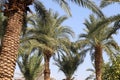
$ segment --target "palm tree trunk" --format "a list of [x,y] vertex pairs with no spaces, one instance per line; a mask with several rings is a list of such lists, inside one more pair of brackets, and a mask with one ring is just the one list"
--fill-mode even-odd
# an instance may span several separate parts
[[8,21],[5,35],[3,39],[3,43],[2,50],[0,56],[0,80],[12,80],[14,74],[14,70],[15,68],[16,62],[18,51],[19,44],[19,40],[21,29],[23,25],[23,23],[24,11],[20,10],[16,11],[11,11],[7,14],[9,14],[8,19]]
[[102,52],[102,48],[100,44],[97,44],[95,47],[95,62],[96,76],[96,80],[103,80],[101,79],[102,73],[102,65],[103,61]]
[[44,80],[50,80],[50,73],[49,64],[51,56],[47,53],[45,54],[44,55],[45,65],[44,76]]

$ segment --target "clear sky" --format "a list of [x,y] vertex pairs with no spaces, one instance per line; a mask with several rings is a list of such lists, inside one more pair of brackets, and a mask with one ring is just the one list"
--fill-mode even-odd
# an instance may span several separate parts
[[[76,38],[72,40],[76,40],[78,39],[77,35],[78,37],[78,34],[83,33],[83,28],[85,28],[83,24],[85,19],[88,18],[89,14],[93,13],[89,10],[85,8],[80,7],[71,3],[70,4],[72,15],[72,17],[71,17],[63,23],[63,25],[67,25],[70,26],[75,33],[76,34]],[[85,80],[85,79],[90,73],[87,71],[85,70],[92,67],[91,62],[89,57],[91,56],[87,55],[83,64],[80,65],[78,69],[75,73],[74,76],[76,77],[75,80]],[[54,2],[53,1],[55,0],[40,0],[43,2],[47,9],[51,8],[55,11],[59,12],[60,15],[66,15],[66,14],[63,10],[63,9]],[[51,59],[50,65],[51,73],[51,77],[53,77],[57,80],[63,80],[61,79],[65,78],[64,74],[58,70],[58,69],[53,63],[55,62]],[[105,15],[108,16],[114,15],[120,13],[120,6],[119,6],[115,4],[116,5],[112,5],[107,7],[102,10]],[[119,41],[119,46],[120,44],[120,39],[119,34],[120,36],[120,31],[119,29],[117,37],[115,34],[115,38],[118,43]],[[97,1],[97,0],[94,1],[98,4],[100,0]],[[106,56],[105,54],[104,56]]]

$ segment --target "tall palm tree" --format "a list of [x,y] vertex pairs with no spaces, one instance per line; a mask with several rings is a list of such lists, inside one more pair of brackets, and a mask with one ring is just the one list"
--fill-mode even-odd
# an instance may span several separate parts
[[[33,1],[34,0],[1,0],[0,6],[3,6],[4,8],[3,7],[4,11],[3,9],[4,14],[7,18],[8,19],[7,22],[7,26],[5,35],[3,41],[2,50],[0,56],[0,80],[12,80],[15,66],[18,50],[19,40],[20,34],[23,24],[24,20],[24,16],[26,15],[27,10],[27,6],[31,5]],[[4,4],[1,4],[2,3]]]
[[[1,6],[5,8],[2,8],[1,12],[4,12],[4,15],[7,16],[8,20],[7,21],[7,27],[6,31],[3,41],[2,45],[3,43],[2,50],[0,56],[0,79],[4,79],[11,80],[13,76],[15,66],[18,50],[19,43],[19,39],[23,24],[24,24],[25,19],[27,11],[28,10],[29,12],[29,8],[28,6],[32,4],[34,0],[0,0],[0,6]],[[101,12],[97,9],[99,8],[94,7],[95,5],[89,2],[91,1],[88,0],[71,0],[71,1],[79,4],[80,5],[84,6],[89,7],[93,10],[98,13],[99,13]],[[66,0],[59,0],[59,1],[62,6],[61,2],[66,4],[66,5],[68,4],[64,1]],[[45,10],[41,10],[42,12]],[[44,16],[43,14],[42,16]]]
[[[95,60],[95,64],[96,76],[96,80],[101,80],[102,71],[101,67],[102,69],[103,59],[102,53],[103,49],[105,51],[112,57],[114,56],[116,50],[117,51],[119,49],[117,44],[114,40],[111,35],[112,35],[111,32],[114,28],[115,27],[110,27],[110,26],[108,27],[109,22],[107,22],[105,21],[107,23],[103,24],[101,24],[101,22],[104,23],[104,21],[106,19],[101,18],[100,20],[100,18],[96,18],[92,15],[89,16],[90,20],[85,20],[85,23],[84,23],[86,27],[85,31],[87,32],[85,34],[81,34],[80,37],[80,41],[79,41],[82,46],[83,44],[83,47],[90,50],[91,58]],[[108,18],[109,20],[111,19],[109,18]],[[97,28],[99,29],[96,29]]]
[[82,53],[83,55],[84,51],[81,51],[81,52],[80,54],[78,51],[77,45],[76,47],[77,44],[76,43],[72,43],[70,47],[69,48],[70,52],[69,50],[69,54],[67,53],[68,54],[64,54],[67,52],[62,51],[62,53],[58,54],[58,57],[54,57],[56,67],[57,65],[59,69],[59,70],[63,72],[65,74],[66,78],[66,79],[63,80],[74,80],[75,76],[74,78],[73,75],[78,68],[78,67],[83,61],[82,56],[81,58],[81,54]]
[[26,40],[31,42],[32,43],[37,43],[33,45],[37,47],[41,50],[40,51],[44,54],[45,67],[44,76],[44,80],[50,80],[50,75],[49,62],[51,57],[59,48],[59,50],[62,49],[68,50],[66,48],[66,45],[69,45],[69,36],[71,35],[73,36],[74,34],[72,30],[66,26],[62,26],[61,24],[68,18],[64,16],[59,17],[57,13],[55,13],[55,14],[50,11],[48,12],[49,14],[48,18],[49,20],[50,21],[45,23],[45,24],[41,21],[44,21],[38,16],[34,18],[35,20],[35,24],[36,22],[35,28],[31,29],[28,31],[27,31],[25,40],[26,42]]

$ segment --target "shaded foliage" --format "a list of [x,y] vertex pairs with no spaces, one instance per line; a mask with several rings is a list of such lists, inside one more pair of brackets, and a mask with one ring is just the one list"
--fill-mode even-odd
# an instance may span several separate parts
[[35,48],[31,47],[31,46],[28,42],[25,46],[25,42],[24,45],[21,46],[19,50],[19,53],[17,63],[20,69],[20,70],[22,73],[25,79],[26,80],[38,80],[38,78],[42,75],[44,70],[44,65],[43,67],[42,61],[43,57],[39,51],[40,50],[38,50]]
[[66,52],[63,51],[56,56],[56,58],[54,55],[55,65],[58,66],[59,70],[63,72],[65,74],[66,78],[65,80],[74,80],[75,76],[74,78],[73,75],[77,69],[79,65],[83,62],[83,60],[81,56],[81,53],[83,53],[82,50],[79,54],[77,47],[76,48],[76,43],[72,43],[71,46],[67,46],[70,47],[68,49],[70,50],[69,53],[65,54]]
[[118,56],[114,59],[110,61],[112,62],[107,63],[104,65],[104,69],[102,77],[103,80],[120,80],[120,55],[116,55]]

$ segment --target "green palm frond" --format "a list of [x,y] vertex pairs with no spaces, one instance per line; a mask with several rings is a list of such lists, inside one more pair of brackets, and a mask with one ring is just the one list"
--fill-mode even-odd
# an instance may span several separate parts
[[96,80],[95,75],[95,64],[93,63],[92,62],[93,68],[89,68],[85,71],[88,71],[92,73],[84,80]]
[[102,0],[100,6],[102,8],[103,8],[109,5],[114,3],[114,2],[106,0]]
[[106,45],[107,46],[103,46],[104,50],[108,53],[107,54],[111,59],[114,58],[114,54],[110,47]]
[[89,46],[89,40],[84,39],[82,40],[83,39],[77,41],[77,42],[80,49],[82,48],[82,49],[86,47],[87,46]]
[[[41,54],[39,54],[39,52],[36,48],[35,50],[32,48],[26,47],[28,48],[24,49],[25,50],[21,53],[19,53],[17,62],[20,69],[20,70],[24,76],[25,78],[26,79],[33,80],[37,77],[43,75],[41,74],[41,75],[37,73],[42,73],[44,72],[42,70],[44,69],[42,64],[41,66],[42,58],[43,58]],[[21,48],[24,48],[22,45]]]
[[34,14],[30,15],[27,15],[26,19],[27,23],[32,25],[36,25],[34,20],[36,19],[36,15]]
[[100,7],[103,8],[109,5],[116,3],[120,3],[120,1],[118,0],[102,0],[101,3]]
[[96,6],[94,2],[90,0],[68,0],[70,1],[84,7],[86,7],[93,11],[95,13],[100,17],[104,17],[104,16],[100,9]]
[[[91,23],[94,23],[96,20],[94,14],[91,14],[89,17]],[[99,18],[98,17],[98,19],[99,19]]]
[[[105,27],[105,25],[106,25],[113,22],[120,20],[120,15],[118,14],[119,15],[112,16],[103,20],[99,22],[93,30],[92,32],[97,31]],[[100,26],[102,27],[97,27]]]
[[41,18],[43,24],[45,25],[45,24],[50,22],[49,16],[50,17],[48,12],[47,11],[45,7],[40,1],[36,0],[34,2],[34,6],[38,16],[40,17],[38,18]]
[[[93,22],[85,21],[86,23],[85,24],[87,28],[87,33],[88,33],[90,34],[86,37],[91,37],[95,38],[95,35],[97,35],[96,38],[97,39],[101,38],[99,36],[101,35],[99,34],[103,34],[103,31],[100,30],[106,29],[106,26],[111,23],[119,20],[120,18],[120,16],[118,15],[115,16],[112,16],[108,18],[104,19],[100,19],[102,20],[98,19],[94,20],[95,21],[93,24]],[[115,28],[113,32],[112,28],[109,34],[109,35],[105,36],[108,37],[109,36],[110,38],[111,34],[110,33],[112,32],[113,33],[117,31],[117,29],[119,29],[118,27],[116,30]],[[91,17],[90,19],[92,19],[91,21],[93,21],[93,20]],[[107,31],[106,33],[108,34]],[[89,27],[88,28],[88,26],[89,26]],[[100,31],[101,31],[102,32],[100,32]],[[99,32],[99,33],[98,33],[98,32]],[[96,33],[97,33],[97,34],[96,34]],[[99,38],[98,38],[98,37],[99,37]]]
[[105,50],[110,57],[111,59],[116,57],[116,55],[120,50],[120,49],[117,43],[112,39],[107,41],[106,42],[105,44],[107,45],[103,45],[104,50]]
[[[98,5],[94,5],[96,4],[92,1],[90,0],[69,0],[69,2],[72,2],[79,5],[80,6],[85,7],[91,10],[95,13],[100,17],[104,17],[103,13],[102,12],[97,6]],[[71,15],[68,4],[68,2],[64,0],[53,0],[55,1],[59,4],[60,4],[61,7],[65,9],[66,13],[67,11],[69,15]]]
[[[71,30],[69,26],[61,26],[57,28],[55,32],[58,34],[59,32],[59,35],[57,36],[61,37],[65,37],[69,39],[69,37],[71,36],[71,37],[75,38],[74,37],[75,35],[73,31],[72,32],[72,28]],[[70,35],[70,36],[69,35],[68,37],[68,33]]]
[[57,58],[54,58],[55,62],[56,60],[55,65],[57,65],[62,72],[66,75],[66,77],[72,78],[72,76],[77,69],[80,63],[82,63],[80,54],[76,53],[70,53],[69,55],[65,55],[64,53],[62,54],[61,55],[61,56]]
[[71,15],[70,8],[68,4],[65,0],[52,0],[58,3],[68,14],[70,17]]
[[64,16],[55,18],[56,20],[54,26],[60,26],[62,23],[63,22],[68,19],[66,16]]
[[83,38],[87,37],[87,34],[81,34],[80,33],[79,38]]
[[96,80],[95,77],[95,75],[91,75],[93,74],[89,75],[85,80]]
[[44,50],[50,50],[48,51],[53,52],[53,48],[52,50],[51,47],[47,46],[43,43],[39,43],[38,41],[34,40],[30,40],[30,44],[31,42],[32,46],[37,47],[41,50],[43,51]]
[[95,74],[95,70],[94,69],[90,69],[90,68],[85,71],[87,71],[94,72]]
[[112,34],[116,34],[117,32],[120,28],[120,20],[115,22],[113,27],[110,28],[112,29],[109,29],[108,33],[107,38],[111,36]]
[[89,29],[90,31],[91,26],[90,28],[90,24],[89,20],[85,19],[84,23],[83,23],[86,27],[86,29],[84,29],[87,33]]
[[112,40],[111,40],[107,42],[107,44],[113,47],[118,50],[119,50],[119,47],[116,41]]
[[[32,76],[35,78],[42,75],[43,74],[43,70],[41,69],[45,69],[42,67],[44,66],[40,64],[42,61],[42,56],[38,57],[38,55],[32,55],[34,56],[30,57],[30,60],[31,64],[30,62],[29,66],[31,70],[30,73],[35,76]],[[37,74],[41,73],[41,75],[39,75]],[[36,75],[34,75],[35,73]],[[40,66],[41,66],[41,67],[40,68]],[[38,72],[38,70],[39,70],[39,71]]]

